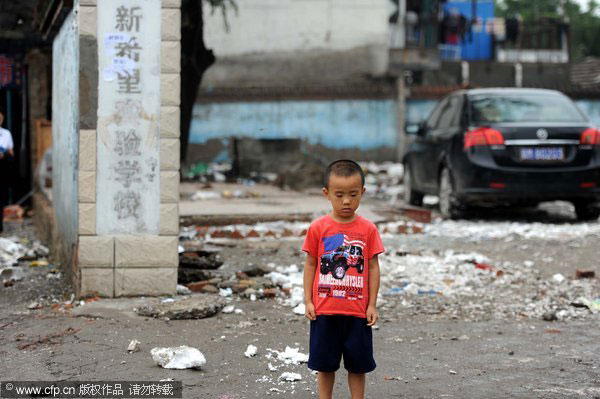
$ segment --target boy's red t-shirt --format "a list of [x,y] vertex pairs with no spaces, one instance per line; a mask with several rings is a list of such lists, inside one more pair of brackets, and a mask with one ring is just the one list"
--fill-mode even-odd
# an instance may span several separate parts
[[350,315],[365,318],[369,299],[368,266],[370,258],[385,251],[376,226],[370,221],[357,215],[354,221],[347,223],[339,223],[333,220],[329,214],[314,221],[309,228],[302,249],[309,254],[317,259],[317,270],[313,284],[313,301],[316,315]]

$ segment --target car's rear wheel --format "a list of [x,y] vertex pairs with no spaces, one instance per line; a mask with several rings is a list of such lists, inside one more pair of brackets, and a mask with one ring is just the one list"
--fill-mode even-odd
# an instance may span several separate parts
[[450,172],[447,168],[443,168],[440,175],[439,190],[438,194],[439,196],[439,208],[442,217],[446,219],[461,219],[464,215],[463,207],[459,200],[456,198]]
[[596,202],[575,202],[574,204],[577,217],[578,220],[584,221],[588,221],[597,220],[600,216],[600,205]]
[[414,190],[410,168],[408,162],[404,166],[404,175],[403,179],[404,189],[404,199],[406,204],[417,206],[422,206],[424,194]]

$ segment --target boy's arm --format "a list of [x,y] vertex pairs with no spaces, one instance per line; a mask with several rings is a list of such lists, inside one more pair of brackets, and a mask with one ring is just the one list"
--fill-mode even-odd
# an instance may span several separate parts
[[316,258],[311,255],[307,253],[305,262],[303,279],[304,289],[305,315],[309,320],[315,320],[316,316],[313,302],[312,297],[313,284],[316,271]]
[[378,259],[378,255],[374,255],[369,261],[368,273],[369,277],[369,301],[367,309],[367,326],[373,326],[377,321],[379,316],[376,308],[377,300],[378,293],[380,284],[380,269]]

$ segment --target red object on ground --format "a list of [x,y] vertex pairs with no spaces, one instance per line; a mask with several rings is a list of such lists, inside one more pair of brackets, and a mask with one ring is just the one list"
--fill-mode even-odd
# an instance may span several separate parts
[[17,205],[9,205],[4,208],[3,213],[3,219],[6,221],[21,221],[24,215],[24,210],[21,206]]
[[591,270],[576,269],[576,277],[577,279],[590,278],[595,278],[595,271]]
[[478,269],[484,270],[493,271],[493,267],[490,265],[483,263],[475,263],[475,267]]
[[188,288],[193,292],[202,292],[202,289],[205,285],[210,284],[210,281],[206,280],[207,281],[200,281],[187,284],[187,288]]
[[402,214],[408,218],[416,221],[422,223],[431,223],[431,211],[427,209],[416,208],[412,207],[402,207]]

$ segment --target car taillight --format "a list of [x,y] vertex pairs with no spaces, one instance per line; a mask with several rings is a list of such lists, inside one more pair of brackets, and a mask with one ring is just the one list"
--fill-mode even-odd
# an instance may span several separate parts
[[474,146],[485,146],[504,145],[504,139],[501,132],[491,128],[487,127],[482,127],[472,130],[466,132],[464,136],[464,150]]
[[600,145],[600,131],[596,129],[592,128],[587,128],[581,135],[580,140],[580,144],[583,145]]

